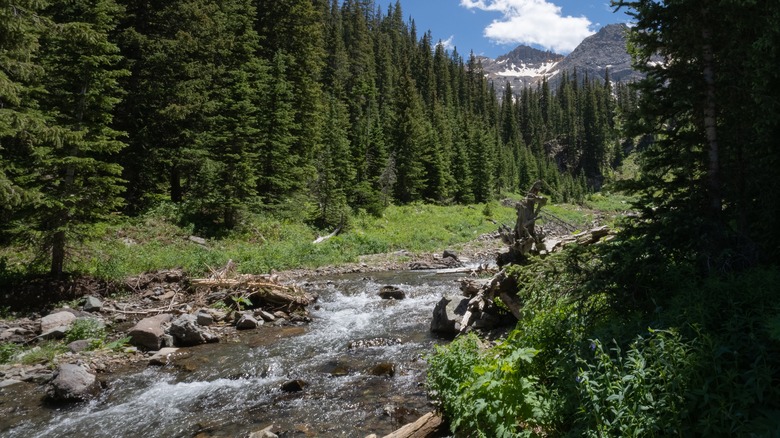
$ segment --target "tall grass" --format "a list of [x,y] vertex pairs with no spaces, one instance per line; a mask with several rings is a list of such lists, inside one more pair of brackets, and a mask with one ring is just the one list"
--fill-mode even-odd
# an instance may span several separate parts
[[178,225],[175,216],[165,212],[154,212],[143,217],[103,226],[100,236],[89,241],[72,253],[68,270],[107,279],[118,279],[143,272],[162,269],[181,268],[192,275],[202,275],[232,259],[243,273],[266,273],[270,271],[304,267],[309,268],[354,262],[362,255],[392,252],[403,250],[412,253],[428,252],[456,246],[472,240],[482,234],[495,231],[498,223],[513,224],[515,209],[501,206],[495,201],[487,210],[483,204],[467,206],[440,206],[420,204],[388,207],[380,218],[361,213],[353,217],[347,229],[339,235],[318,244],[312,243],[318,235],[326,234],[331,230],[317,230],[302,221],[297,222],[265,215],[254,215],[247,218],[239,229],[220,237],[207,239],[204,246],[191,240],[192,227]]

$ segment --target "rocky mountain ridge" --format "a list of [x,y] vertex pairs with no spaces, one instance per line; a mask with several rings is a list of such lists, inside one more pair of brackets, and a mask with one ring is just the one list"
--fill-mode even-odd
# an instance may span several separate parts
[[493,81],[497,88],[502,89],[509,83],[516,90],[539,84],[546,77],[553,90],[560,80],[561,72],[572,72],[576,70],[579,77],[597,78],[603,81],[608,69],[611,82],[629,82],[637,80],[643,76],[631,66],[631,57],[626,48],[626,33],[629,28],[624,24],[610,24],[602,28],[596,33],[586,38],[569,54],[565,56],[521,45],[507,54],[494,59],[483,57],[479,58],[486,76]]

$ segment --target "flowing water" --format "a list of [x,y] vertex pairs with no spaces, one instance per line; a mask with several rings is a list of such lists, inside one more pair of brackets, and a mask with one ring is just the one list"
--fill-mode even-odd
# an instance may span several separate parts
[[[211,344],[187,349],[187,356],[164,368],[149,367],[142,371],[112,378],[100,397],[92,402],[68,408],[39,406],[11,429],[0,428],[0,437],[239,437],[271,425],[279,436],[364,437],[370,433],[385,434],[431,410],[425,392],[425,356],[439,340],[428,332],[433,308],[442,296],[457,293],[457,274],[438,275],[431,272],[391,272],[342,276],[313,280],[306,288],[320,294],[317,306],[311,309],[313,322],[305,326],[280,328],[264,327],[242,337],[242,342]],[[382,285],[396,285],[407,293],[405,300],[382,300],[376,295]],[[399,339],[384,346],[349,348],[350,342],[376,338]],[[281,384],[297,378],[307,384],[301,392],[283,392]]]

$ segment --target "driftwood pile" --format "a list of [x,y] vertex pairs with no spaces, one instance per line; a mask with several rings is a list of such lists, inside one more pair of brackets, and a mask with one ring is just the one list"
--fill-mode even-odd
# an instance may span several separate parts
[[208,278],[196,279],[191,280],[192,287],[198,292],[205,293],[209,302],[215,302],[221,300],[227,302],[229,297],[234,303],[251,303],[252,307],[265,307],[290,311],[301,310],[316,301],[316,297],[305,292],[294,284],[282,284],[275,275],[259,275],[237,274],[235,264],[231,259],[226,266],[216,271],[212,270],[212,274]]
[[[590,245],[613,239],[615,233],[606,226],[599,226],[587,231],[565,236],[546,236],[543,230],[537,228],[535,222],[542,214],[541,209],[546,203],[546,199],[539,194],[542,185],[542,181],[537,181],[522,201],[516,203],[517,219],[514,228],[503,226],[501,230],[502,239],[509,247],[508,252],[500,254],[497,261],[500,267],[509,264],[519,264],[526,263],[530,255],[544,255],[559,251],[571,244]],[[484,325],[485,321],[495,320],[493,313],[499,309],[494,302],[498,297],[516,319],[521,319],[522,302],[517,295],[518,285],[513,277],[507,275],[505,269],[502,269],[489,280],[465,279],[461,280],[461,290],[468,301],[459,323],[455,324],[461,333]],[[564,223],[557,225],[569,229],[573,227]],[[545,215],[545,220],[549,220],[549,215]]]

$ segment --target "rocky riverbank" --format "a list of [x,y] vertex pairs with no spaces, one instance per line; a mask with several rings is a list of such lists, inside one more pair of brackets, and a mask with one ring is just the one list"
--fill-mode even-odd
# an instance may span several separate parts
[[[502,246],[497,234],[483,236],[471,243],[440,254],[412,254],[405,252],[366,256],[356,264],[281,272],[266,276],[232,277],[237,283],[258,285],[271,284],[280,290],[294,291],[304,299],[303,305],[263,301],[261,287],[228,287],[219,281],[230,277],[229,269],[213,276],[211,285],[189,278],[180,269],[141,274],[114,285],[78,278],[68,285],[60,283],[55,288],[68,300],[52,306],[42,299],[40,310],[28,302],[28,310],[0,320],[0,343],[8,363],[0,366],[0,391],[24,388],[26,395],[50,404],[88,400],[96,396],[113,374],[151,366],[160,366],[185,356],[192,345],[213,342],[241,342],[245,333],[268,332],[268,342],[284,338],[309,321],[308,305],[316,306],[316,297],[306,295],[304,279],[343,273],[388,271],[414,269],[463,269],[465,262],[474,270],[493,259]],[[0,414],[11,416],[18,407],[0,403]],[[45,293],[41,282],[36,293],[25,292],[31,297]],[[399,298],[392,293],[385,298]]]

